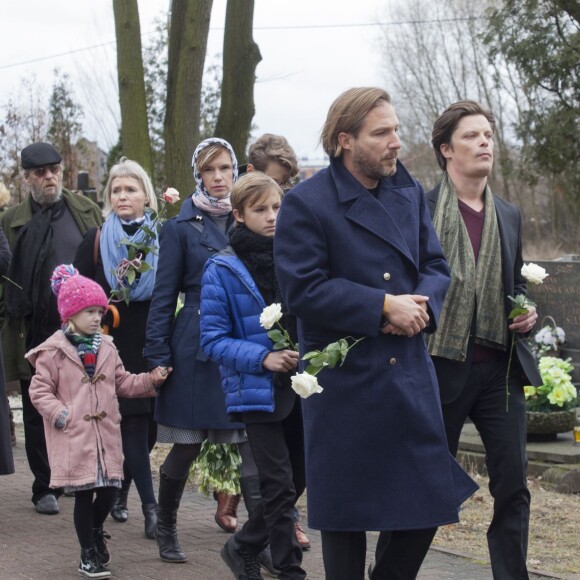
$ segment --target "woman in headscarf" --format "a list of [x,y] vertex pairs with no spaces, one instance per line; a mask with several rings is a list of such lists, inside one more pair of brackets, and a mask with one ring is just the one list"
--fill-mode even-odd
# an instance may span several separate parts
[[[231,145],[223,139],[209,138],[200,143],[193,154],[192,167],[197,186],[192,196],[184,201],[178,216],[166,222],[161,233],[158,270],[148,322],[145,353],[151,369],[160,366],[174,368],[156,404],[155,417],[158,424],[158,442],[174,444],[160,469],[159,510],[156,534],[161,559],[170,562],[185,562],[186,558],[177,541],[176,528],[177,512],[191,466],[199,454],[203,442],[238,444],[244,465],[255,467],[242,424],[230,422],[227,415],[218,366],[205,356],[199,346],[200,302],[201,280],[206,259],[228,246],[226,233],[233,221],[229,192],[238,175],[237,159]],[[184,294],[184,305],[175,316],[179,294]]]

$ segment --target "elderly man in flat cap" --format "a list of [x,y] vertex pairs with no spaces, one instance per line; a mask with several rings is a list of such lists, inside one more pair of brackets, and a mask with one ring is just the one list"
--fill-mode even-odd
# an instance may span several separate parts
[[32,501],[40,514],[56,514],[59,510],[57,499],[61,492],[49,488],[50,476],[42,418],[30,402],[28,391],[32,371],[24,356],[27,351],[41,343],[59,328],[60,322],[55,299],[50,288],[50,275],[56,265],[64,263],[72,263],[78,246],[87,230],[102,223],[101,209],[86,197],[76,195],[62,187],[62,157],[56,148],[48,143],[38,142],[25,147],[21,153],[21,164],[30,194],[22,203],[6,210],[0,219],[12,252],[12,261],[7,275],[3,282],[4,289],[0,299],[0,321],[6,377],[8,381],[19,380],[21,385],[26,453],[30,468],[34,476]]

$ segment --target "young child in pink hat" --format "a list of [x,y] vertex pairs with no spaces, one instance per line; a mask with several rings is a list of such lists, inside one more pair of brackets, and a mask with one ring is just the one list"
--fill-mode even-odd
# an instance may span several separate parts
[[103,524],[112,506],[115,489],[120,487],[123,476],[123,459],[120,426],[121,419],[117,397],[150,397],[156,395],[156,389],[165,381],[170,370],[158,367],[148,373],[132,374],[125,370],[111,338],[101,333],[101,319],[108,306],[108,300],[100,285],[80,275],[72,265],[61,265],[55,269],[51,279],[52,290],[57,296],[59,312],[63,326],[43,343],[27,353],[26,357],[36,370],[30,386],[30,398],[43,417],[51,472],[50,486],[75,493],[74,522],[81,549],[81,556],[78,572],[89,578],[104,578],[112,575],[107,568],[110,558],[105,539],[110,537],[103,529]]

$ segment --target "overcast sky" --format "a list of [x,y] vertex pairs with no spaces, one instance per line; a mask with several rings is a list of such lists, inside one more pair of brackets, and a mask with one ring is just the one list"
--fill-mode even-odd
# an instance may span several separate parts
[[[377,22],[388,19],[387,11],[390,0],[255,0],[254,37],[260,48],[263,59],[257,69],[255,135],[270,132],[286,135],[300,157],[321,158],[322,152],[318,145],[319,132],[330,103],[344,90],[353,86],[384,86],[381,55],[376,51]],[[113,119],[118,110],[115,94],[111,89],[117,81],[113,73],[116,59],[112,0],[57,0],[41,4],[36,0],[2,2],[3,31],[0,58],[0,105],[16,92],[21,78],[33,75],[50,90],[53,68],[58,67],[72,76],[78,100],[83,103],[86,111],[85,130],[88,138],[97,140],[106,149],[116,137]],[[222,51],[226,0],[214,0],[207,54],[209,59]],[[170,0],[139,0],[142,35],[146,43],[155,17],[167,9]]]

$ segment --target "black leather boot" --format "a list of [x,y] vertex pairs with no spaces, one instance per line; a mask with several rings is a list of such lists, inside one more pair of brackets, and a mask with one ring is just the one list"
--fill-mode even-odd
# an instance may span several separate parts
[[[240,479],[240,484],[243,500],[250,517],[261,500],[260,485],[258,476],[252,476],[250,477],[244,477]],[[272,578],[279,578],[281,573],[273,564],[270,548],[268,545],[257,557],[260,565]]]
[[161,559],[166,562],[175,563],[182,563],[187,561],[187,558],[179,545],[177,538],[176,529],[177,513],[187,479],[187,477],[177,480],[169,478],[160,467],[160,483],[158,499],[158,510],[157,525],[155,531],[155,535],[158,546]]
[[144,528],[145,536],[149,539],[155,539],[155,530],[157,523],[157,519],[158,507],[156,503],[149,504],[142,504],[142,509],[145,520],[144,524]]
[[131,479],[123,479],[122,488],[116,490],[113,505],[110,511],[110,515],[119,523],[125,523],[128,519],[128,515],[127,500],[129,491],[131,484]]

